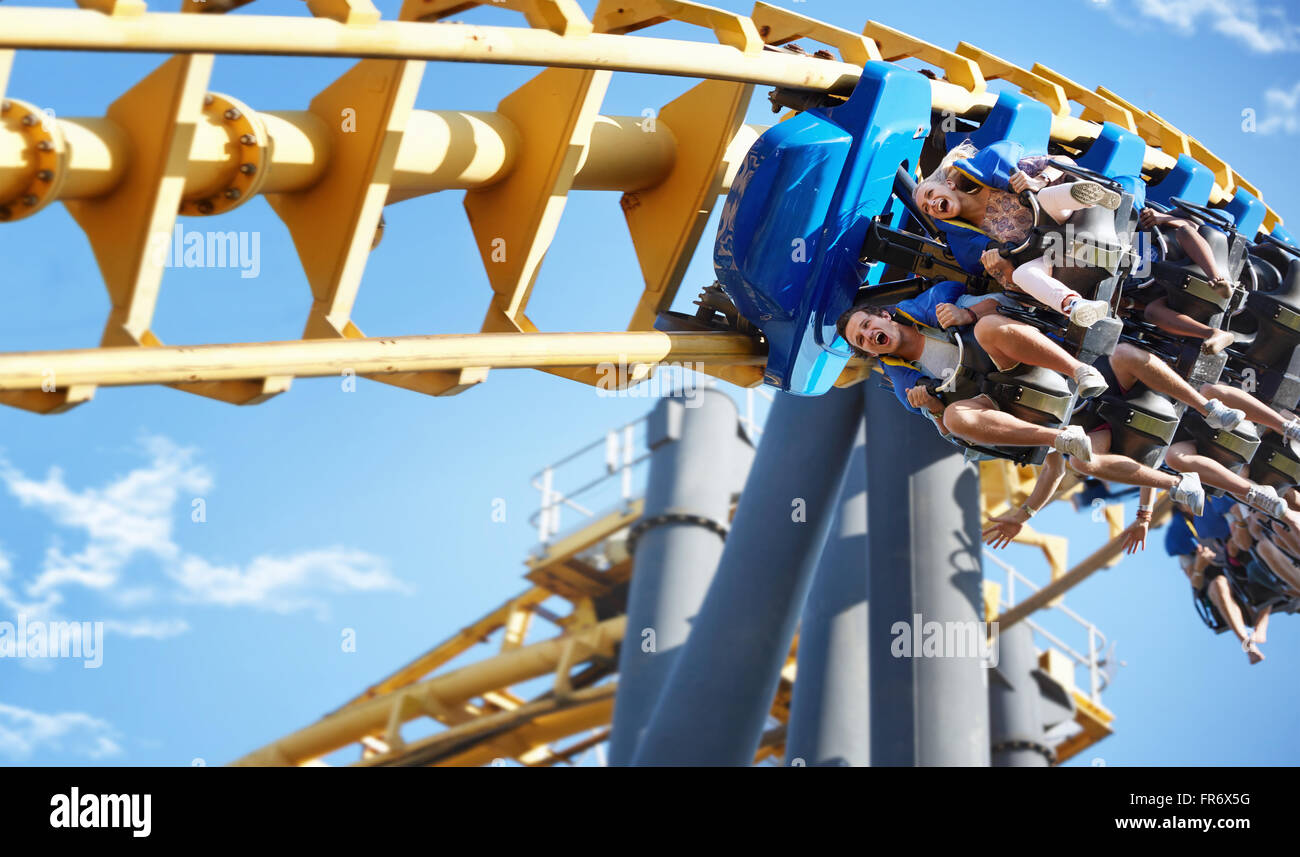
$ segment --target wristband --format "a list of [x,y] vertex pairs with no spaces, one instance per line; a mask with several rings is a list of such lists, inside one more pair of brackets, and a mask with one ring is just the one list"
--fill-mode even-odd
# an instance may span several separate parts
[[1031,507],[1026,503],[1022,503],[1018,508],[1026,515],[1027,519],[1032,518],[1038,510]]

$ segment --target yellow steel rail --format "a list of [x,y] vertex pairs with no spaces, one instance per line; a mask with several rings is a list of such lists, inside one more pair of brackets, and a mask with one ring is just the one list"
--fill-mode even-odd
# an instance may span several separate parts
[[[0,356],[0,391],[39,391],[52,388],[185,383],[244,379],[252,377],[327,376],[449,370],[470,367],[495,368],[538,368],[599,365],[612,358],[626,365],[674,362],[722,363],[730,365],[762,365],[765,355],[752,337],[737,333],[626,331],[603,333],[504,333],[444,335],[135,348],[117,347],[60,351],[11,353]],[[619,364],[610,361],[607,382],[612,390]]]

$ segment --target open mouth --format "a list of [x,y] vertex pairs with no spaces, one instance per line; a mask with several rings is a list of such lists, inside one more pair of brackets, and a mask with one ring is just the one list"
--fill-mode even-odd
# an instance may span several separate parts
[[884,348],[888,343],[888,335],[882,331],[878,331],[869,338],[871,343],[878,348]]
[[940,216],[944,216],[948,213],[949,207],[949,203],[946,198],[940,197],[934,201],[933,208],[936,215]]

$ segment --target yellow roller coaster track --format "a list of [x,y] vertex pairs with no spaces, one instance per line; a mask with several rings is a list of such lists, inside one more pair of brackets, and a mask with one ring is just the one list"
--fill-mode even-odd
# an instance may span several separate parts
[[[287,390],[293,378],[352,372],[428,395],[453,395],[485,380],[490,368],[535,368],[590,384],[609,381],[604,365],[617,363],[619,385],[643,380],[659,362],[691,361],[742,387],[761,383],[762,344],[738,333],[656,333],[653,318],[672,303],[711,212],[762,128],[742,122],[756,85],[847,94],[867,61],[912,61],[933,69],[931,108],[978,122],[997,100],[989,81],[1000,80],[1050,107],[1052,138],[1068,150],[1084,150],[1108,120],[1144,137],[1146,177],[1158,177],[1188,154],[1215,175],[1212,204],[1256,188],[1194,138],[1100,86],[1092,91],[1039,63],[1025,69],[964,42],[951,51],[872,21],[858,34],[759,1],[749,17],[682,0],[601,0],[590,20],[573,0],[406,0],[397,21],[384,21],[369,0],[307,0],[311,17],[225,15],[250,0],[184,0],[180,13],[150,12],[142,0],[79,0],[80,9],[2,7],[0,15],[0,228],[61,200],[90,240],[112,306],[98,348],[0,354],[0,402],[46,414],[87,402],[99,386],[159,384],[237,404],[254,404]],[[636,521],[636,504],[559,542],[528,564],[531,587],[318,722],[237,760],[239,764],[310,764],[351,743],[361,744],[361,764],[481,764],[505,757],[535,766],[563,762],[605,739],[613,702],[612,675],[625,620],[618,591],[632,573],[629,559],[597,575],[577,554]],[[179,216],[210,217],[227,213],[262,193],[292,235],[312,295],[300,341],[165,347],[152,325],[166,264],[156,242],[169,240]],[[350,318],[370,252],[381,237],[385,205],[444,190],[465,190],[465,209],[491,288],[480,333],[369,339]],[[644,280],[624,332],[540,332],[525,314],[538,272],[572,191],[617,191]],[[6,89],[16,50],[153,52],[172,55],[96,117],[57,117]],[[355,58],[359,61],[302,109],[263,110],[207,87],[217,53]],[[413,106],[426,61],[511,64],[545,69],[491,110],[416,110]],[[600,107],[613,71],[673,75],[702,81],[658,111],[650,134],[642,117],[602,116]],[[1112,541],[1067,574],[1063,539],[1025,529],[1018,540],[1044,549],[1055,582],[999,617],[995,593],[988,615],[1010,625],[1118,556],[1118,520],[1111,509]],[[1001,462],[983,466],[983,511],[989,516],[1025,500],[1033,474]],[[1110,713],[1077,694],[1083,731],[1057,755],[1063,759],[1110,733]],[[528,27],[472,26],[442,20],[479,4],[523,14]],[[702,27],[717,43],[628,35],[669,19]],[[450,671],[443,666],[502,632],[497,655]],[[784,723],[794,676],[793,651],[771,712]],[[534,617],[554,623],[560,636],[525,646],[523,638]],[[402,725],[426,716],[445,728],[407,743]],[[549,675],[554,686],[531,700],[517,695],[514,686]],[[781,726],[764,735],[757,759],[780,754],[785,737]],[[768,49],[801,39],[833,49],[813,55]],[[542,605],[556,595],[572,603],[564,617]],[[866,368],[851,363],[839,383],[861,381]],[[560,750],[557,742],[585,732],[592,734]],[[1282,223],[1269,207],[1263,229]]]
[[[963,42],[950,51],[872,21],[859,34],[760,2],[749,17],[682,0],[602,0],[590,20],[572,0],[406,0],[398,21],[383,21],[369,0],[309,0],[312,18],[227,15],[241,0],[187,0],[181,13],[149,12],[140,0],[80,0],[81,9],[0,7],[0,96],[16,49],[155,52],[175,55],[116,100],[102,117],[55,117],[10,94],[0,115],[0,224],[31,216],[59,199],[90,239],[112,306],[98,349],[0,354],[0,402],[49,414],[86,402],[100,385],[160,384],[238,404],[255,404],[286,390],[293,378],[351,371],[430,395],[452,395],[484,380],[490,368],[533,367],[588,383],[636,383],[663,359],[700,361],[709,373],[747,387],[761,382],[762,345],[734,336],[671,337],[650,331],[656,314],[671,305],[711,211],[761,128],[742,122],[754,84],[846,93],[869,60],[913,60],[933,68],[932,107],[978,120],[997,98],[987,81],[1003,80],[1052,109],[1052,138],[1066,147],[1084,148],[1110,120],[1144,136],[1148,175],[1158,175],[1186,153],[1210,167],[1216,177],[1211,202],[1228,201],[1238,187],[1257,190],[1195,139],[1104,89],[1089,90],[1038,63],[1027,70]],[[300,343],[248,343],[167,349],[151,326],[167,260],[156,248],[170,236],[179,215],[210,217],[228,212],[263,193],[292,236],[313,295]],[[369,253],[381,233],[384,205],[442,190],[465,190],[466,211],[492,289],[481,332],[502,336],[441,336],[368,339],[350,318]],[[625,332],[565,336],[540,333],[525,313],[534,283],[571,191],[618,191],[644,280]],[[262,110],[207,88],[216,53],[364,58],[300,110]],[[488,112],[426,111],[412,108],[427,60],[545,66],[545,70]],[[645,72],[705,79],[659,111],[651,134],[641,117],[606,117],[598,111],[613,71]],[[522,12],[530,28],[469,26],[440,20],[479,4]],[[670,19],[711,30],[717,44],[627,35]],[[837,50],[841,59],[765,49],[802,39]],[[840,380],[851,384],[865,374],[855,365]],[[599,365],[616,361],[620,372],[612,378]],[[1269,208],[1264,228],[1281,222]]]

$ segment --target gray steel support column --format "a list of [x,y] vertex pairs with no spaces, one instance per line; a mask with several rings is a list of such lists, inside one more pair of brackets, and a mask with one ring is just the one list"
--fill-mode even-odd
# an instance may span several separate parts
[[714,579],[685,646],[661,694],[635,757],[635,765],[749,765],[758,746],[808,586],[830,524],[861,411],[861,392],[852,388],[809,399],[779,394],[770,413]]
[[989,699],[992,764],[999,767],[1048,767],[1049,759],[1046,753],[1044,719],[1040,707],[1041,691],[1034,674],[1038,668],[1031,627],[1020,622],[998,636],[998,667],[990,672]]
[[[739,492],[754,455],[751,444],[741,436],[737,407],[729,396],[717,390],[703,389],[696,400],[665,398],[653,409],[648,422],[648,445],[652,451],[640,532],[635,545],[635,565],[628,596],[628,623],[619,658],[619,679],[609,747],[609,765],[629,764],[641,733],[714,576],[724,546],[720,533],[700,524],[672,520],[677,515],[697,516],[726,528],[732,496]],[[686,407],[688,401],[695,401],[698,406]]]
[[903,410],[892,394],[871,382],[866,395],[867,471],[870,563],[868,620],[870,629],[871,755],[872,765],[984,766],[989,764],[987,674],[977,645],[973,653],[945,644],[937,656],[926,646],[914,646],[937,631],[947,644],[950,637],[976,642],[983,628],[978,471],[964,464],[960,452],[918,417]]
[[786,740],[786,764],[814,766],[867,766],[870,751],[867,618],[868,606],[868,530],[864,431],[860,421],[832,525],[800,619],[796,677]]

